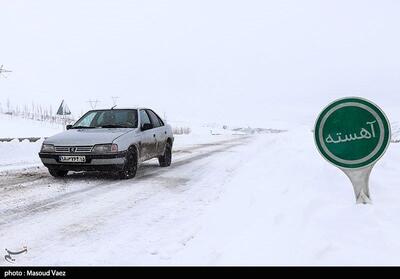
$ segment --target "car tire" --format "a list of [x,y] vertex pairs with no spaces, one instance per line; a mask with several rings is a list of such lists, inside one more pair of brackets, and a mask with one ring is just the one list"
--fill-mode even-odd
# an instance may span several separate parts
[[52,175],[54,177],[58,178],[65,177],[68,173],[69,172],[65,170],[49,169],[48,168],[50,175]]
[[122,179],[130,179],[135,177],[136,175],[137,170],[138,166],[138,161],[137,152],[132,148],[130,148],[127,152],[126,157],[126,161],[123,170],[119,172],[119,178]]
[[170,143],[167,143],[165,149],[164,154],[158,158],[160,166],[163,167],[167,167],[171,165],[172,157],[172,147]]

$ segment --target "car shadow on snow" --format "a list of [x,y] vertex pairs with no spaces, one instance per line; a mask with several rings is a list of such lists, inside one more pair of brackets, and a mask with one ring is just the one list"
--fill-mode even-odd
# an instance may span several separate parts
[[[118,177],[118,173],[116,172],[103,172],[91,171],[87,172],[83,171],[81,172],[70,172],[67,177],[66,177],[62,179],[75,180],[83,180],[81,179],[87,180],[85,179],[92,180],[107,180],[115,182],[116,180],[120,180]],[[148,162],[141,164],[138,169],[136,177],[132,180],[139,179],[144,175],[148,176],[147,172],[150,171],[159,170],[163,170],[164,169],[159,166],[158,162]]]

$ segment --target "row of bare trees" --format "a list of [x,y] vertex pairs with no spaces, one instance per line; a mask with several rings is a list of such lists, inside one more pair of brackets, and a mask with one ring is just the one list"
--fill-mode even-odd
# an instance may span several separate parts
[[191,129],[188,127],[178,127],[174,126],[173,128],[172,126],[172,130],[173,134],[178,135],[184,135],[184,134],[186,135],[191,133]]
[[29,105],[26,104],[22,105],[17,104],[13,106],[8,98],[4,106],[0,101],[0,113],[9,115],[10,117],[15,116],[21,117],[27,119],[50,122],[51,123],[63,124],[67,122],[73,122],[73,115],[65,116],[58,116],[52,106],[44,106],[40,104],[37,104],[33,102]]

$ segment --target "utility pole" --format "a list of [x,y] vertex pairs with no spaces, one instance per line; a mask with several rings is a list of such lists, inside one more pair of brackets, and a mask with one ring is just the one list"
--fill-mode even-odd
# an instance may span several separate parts
[[90,105],[92,109],[95,109],[96,108],[98,103],[99,103],[99,100],[95,99],[97,100],[91,100],[91,99],[87,101]]
[[117,96],[113,96],[111,97],[113,102],[113,106],[116,106],[117,104],[117,100],[120,98]]
[[8,70],[3,67],[3,65],[1,65],[0,68],[0,78],[2,75],[5,79],[6,78],[8,77],[3,73],[10,73],[13,71]]

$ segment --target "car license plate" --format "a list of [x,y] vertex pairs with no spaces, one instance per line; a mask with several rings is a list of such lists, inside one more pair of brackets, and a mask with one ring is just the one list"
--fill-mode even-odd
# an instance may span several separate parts
[[60,156],[59,158],[60,162],[73,163],[82,163],[86,162],[86,157],[84,156]]

